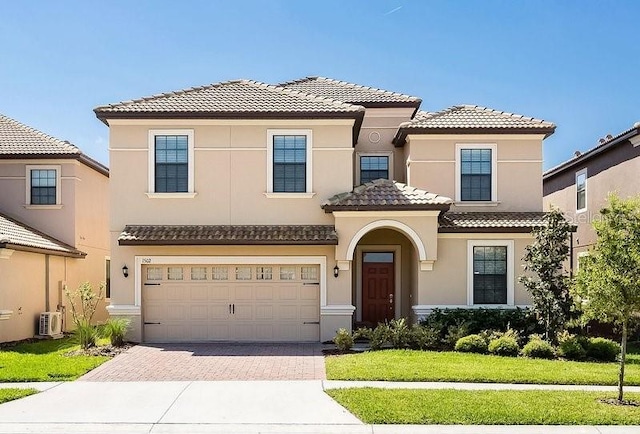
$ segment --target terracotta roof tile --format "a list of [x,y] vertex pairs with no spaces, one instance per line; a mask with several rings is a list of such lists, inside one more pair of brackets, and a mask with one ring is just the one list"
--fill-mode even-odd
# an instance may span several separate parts
[[544,212],[446,212],[440,216],[440,232],[493,232],[497,231],[508,232],[530,232],[532,228],[544,225],[543,216]]
[[307,93],[330,98],[349,103],[366,105],[370,104],[401,103],[417,107],[421,103],[421,99],[413,96],[403,94],[341,81],[323,77],[307,77],[302,79],[292,81],[279,84],[279,86],[289,89],[302,91]]
[[349,104],[320,96],[312,95],[292,89],[288,89],[250,80],[234,80],[181,90],[98,107],[94,110],[99,118],[108,118],[110,114],[135,113],[206,113],[215,114],[270,113],[344,113],[365,111],[363,107]]
[[127,225],[118,239],[120,245],[192,245],[196,244],[205,245],[247,245],[260,244],[264,245],[295,244],[310,245],[314,244],[327,245],[337,244],[338,240],[334,226],[328,225],[180,225]]
[[553,133],[556,127],[553,123],[539,119],[473,105],[461,105],[451,107],[439,112],[432,112],[418,111],[413,120],[401,124],[394,140],[395,145],[402,145],[408,133],[433,133],[480,132],[498,132],[507,133],[513,131],[520,133],[528,133],[545,134],[545,138]]
[[325,212],[353,210],[421,210],[448,209],[452,202],[450,198],[431,193],[394,181],[383,179],[379,179],[354,188],[351,192],[339,194],[328,199],[322,206]]
[[19,122],[0,113],[0,156],[5,155],[62,154],[81,155],[80,149],[66,141],[60,140]]
[[0,245],[6,245],[7,248],[18,250],[40,249],[50,251],[54,254],[60,254],[64,256],[72,256],[79,257],[87,255],[58,240],[32,228],[16,220],[2,214],[0,214]]

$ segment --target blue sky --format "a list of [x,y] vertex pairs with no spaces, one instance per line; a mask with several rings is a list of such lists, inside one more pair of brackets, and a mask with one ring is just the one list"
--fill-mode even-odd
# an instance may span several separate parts
[[406,0],[236,1],[36,1],[8,1],[2,3],[0,30],[0,112],[61,139],[67,139],[98,160],[108,164],[108,130],[91,112],[95,106],[193,86],[242,77],[273,83],[311,75],[320,75],[422,97],[422,109],[436,111],[457,104],[475,104],[550,120],[557,124],[556,134],[544,142],[545,169],[570,158],[576,150],[585,150],[596,145],[599,137],[624,131],[640,120],[640,44],[637,30],[640,2],[599,0],[527,1],[410,1]]

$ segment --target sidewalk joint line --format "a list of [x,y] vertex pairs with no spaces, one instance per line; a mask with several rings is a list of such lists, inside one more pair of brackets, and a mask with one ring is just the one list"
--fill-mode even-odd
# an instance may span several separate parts
[[158,421],[152,424],[153,425],[159,424],[166,415],[170,409],[174,406],[177,401],[186,390],[188,388],[193,384],[193,381],[189,381],[180,392],[174,399],[158,420]]

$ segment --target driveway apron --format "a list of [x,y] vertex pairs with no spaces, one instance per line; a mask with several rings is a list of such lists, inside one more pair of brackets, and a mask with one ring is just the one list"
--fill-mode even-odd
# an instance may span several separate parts
[[260,343],[245,344],[229,343],[193,343],[191,344],[142,344],[133,347],[80,378],[80,381],[194,381],[265,380],[322,380],[326,378],[321,344],[287,343],[264,344]]

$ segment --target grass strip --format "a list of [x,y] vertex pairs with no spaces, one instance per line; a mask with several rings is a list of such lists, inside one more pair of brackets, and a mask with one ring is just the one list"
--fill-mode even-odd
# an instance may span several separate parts
[[6,389],[0,389],[0,404],[13,400],[25,397],[39,392],[34,389],[26,389],[8,388]]
[[[441,381],[485,383],[490,382],[510,383],[553,384],[616,385],[617,379],[618,363],[577,362],[504,357],[466,353],[401,350],[385,350],[336,356],[329,356],[325,359],[327,378],[333,380],[423,381]],[[627,362],[625,384],[632,385],[640,385],[640,362],[633,357]]]
[[79,348],[70,337],[58,340],[47,340],[23,343],[13,346],[5,347],[0,350],[0,382],[18,382],[67,381],[74,380],[108,360],[108,357],[98,356],[64,356],[66,352]]
[[[640,407],[612,405],[599,402],[600,398],[613,398],[616,393],[598,392],[555,391],[492,391],[426,390],[354,388],[355,389],[333,389],[325,392],[364,422],[371,424],[454,424],[477,425],[634,425],[640,423]],[[640,400],[640,394],[625,394],[625,399]]]

